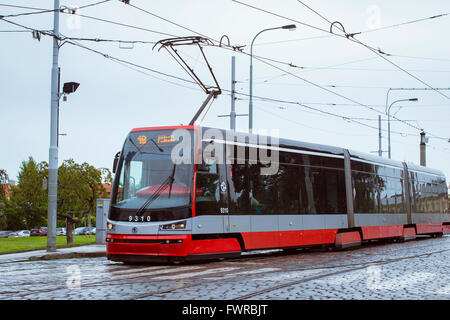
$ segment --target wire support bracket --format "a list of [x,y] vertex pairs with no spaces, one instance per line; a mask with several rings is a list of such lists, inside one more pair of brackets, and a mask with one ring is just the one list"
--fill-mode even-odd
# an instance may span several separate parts
[[[215,76],[212,68],[207,59],[202,46],[214,46],[214,43],[209,39],[198,36],[190,36],[186,37],[179,37],[160,40],[151,48],[154,49],[159,46],[158,51],[164,48],[200,87],[208,96],[197,111],[190,123],[190,125],[194,125],[196,121],[210,101],[222,93],[220,86]],[[215,85],[206,85],[189,65],[182,57],[176,48],[182,46],[191,46],[193,45],[198,47],[208,68]]]

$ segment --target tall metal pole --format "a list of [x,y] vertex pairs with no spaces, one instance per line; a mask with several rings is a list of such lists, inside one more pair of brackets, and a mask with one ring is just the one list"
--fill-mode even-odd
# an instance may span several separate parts
[[58,136],[58,110],[59,90],[58,85],[59,79],[59,69],[58,65],[59,51],[59,44],[58,40],[59,34],[59,9],[60,5],[59,0],[54,0],[54,28],[53,51],[53,59],[51,79],[51,110],[50,133],[49,163],[48,174],[48,210],[47,251],[52,252],[56,251],[56,233],[57,211],[57,203],[58,159],[58,148],[57,144]]
[[[252,56],[252,52],[253,46],[251,46],[250,63],[250,70],[249,89],[249,133],[251,133],[253,128],[253,104],[252,100],[253,86],[253,73]],[[254,40],[253,38],[252,45]]]
[[235,56],[232,56],[232,68],[231,73],[232,77],[231,82],[231,104],[230,123],[230,129],[235,131],[236,127],[236,121],[235,102]]
[[393,105],[398,102],[411,101],[418,101],[418,99],[416,98],[412,98],[408,99],[405,99],[397,100],[392,103],[391,103],[389,107],[388,106],[386,112],[388,119],[388,158],[391,159],[391,152],[390,133],[390,110]]
[[253,93],[253,62],[252,64],[253,56],[253,45],[255,40],[261,33],[272,30],[283,29],[290,30],[294,30],[296,29],[296,25],[285,25],[285,26],[269,28],[261,30],[261,31],[256,34],[251,43],[250,52],[250,68],[249,89],[249,133],[251,133],[253,129],[253,103],[252,99]]
[[420,134],[420,165],[422,166],[426,166],[426,142],[425,133],[423,130]]
[[382,139],[381,122],[381,115],[378,116],[379,130],[379,145],[378,154],[381,158],[382,154]]
[[388,158],[391,159],[391,149],[390,132],[390,118],[389,113],[390,107],[388,110]]

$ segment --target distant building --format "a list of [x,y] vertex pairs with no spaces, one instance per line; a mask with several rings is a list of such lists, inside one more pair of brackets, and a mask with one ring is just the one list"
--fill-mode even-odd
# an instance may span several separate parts
[[108,184],[104,184],[106,183],[102,184],[102,185],[106,190],[107,194],[107,198],[110,198],[111,195],[112,185]]
[[4,193],[5,194],[7,199],[9,200],[11,195],[11,191],[14,186],[15,188],[15,181],[11,180],[8,180],[10,181],[6,184],[0,184],[0,188],[3,189]]
[[448,189],[447,202],[447,211],[444,212],[450,213],[450,181],[449,183]]

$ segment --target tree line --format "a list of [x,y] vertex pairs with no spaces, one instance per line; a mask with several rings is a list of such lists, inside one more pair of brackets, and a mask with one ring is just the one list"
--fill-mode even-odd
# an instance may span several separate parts
[[[76,224],[85,223],[88,215],[93,216],[93,223],[95,223],[96,199],[107,197],[107,192],[102,183],[111,184],[112,180],[111,172],[105,168],[98,169],[87,163],[78,164],[72,159],[64,161],[58,169],[58,195],[57,206],[58,216],[57,227],[66,227],[67,244],[73,243],[72,232]],[[47,225],[48,190],[47,186],[48,176],[48,163],[44,161],[39,163],[31,157],[21,163],[17,179],[17,185],[9,188],[9,197],[7,197],[5,188],[0,188],[0,230],[16,230],[25,229],[29,230],[33,228]],[[4,185],[9,181],[6,170],[0,169],[0,183]]]

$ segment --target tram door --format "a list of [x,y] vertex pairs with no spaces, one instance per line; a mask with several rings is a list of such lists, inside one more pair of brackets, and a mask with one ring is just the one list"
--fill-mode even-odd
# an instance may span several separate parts
[[228,223],[228,186],[226,178],[226,167],[224,163],[224,144],[219,142],[213,142],[209,141],[203,141],[202,146],[202,163],[197,166],[196,199],[196,214],[202,222],[201,223],[206,229],[208,233],[216,233],[220,234],[226,232],[226,226]]
[[[237,155],[236,145],[232,144],[227,144],[225,152],[226,161],[223,167],[224,186],[228,189],[226,190],[227,202],[224,202],[227,206],[223,208],[224,216],[224,233],[248,233],[250,230],[250,214],[245,214],[249,208],[245,205],[246,201],[242,201],[246,196],[248,199],[248,192],[242,188],[242,184],[238,181],[245,180],[245,175],[242,169],[243,164],[234,157]],[[230,149],[234,147],[234,151]]]

